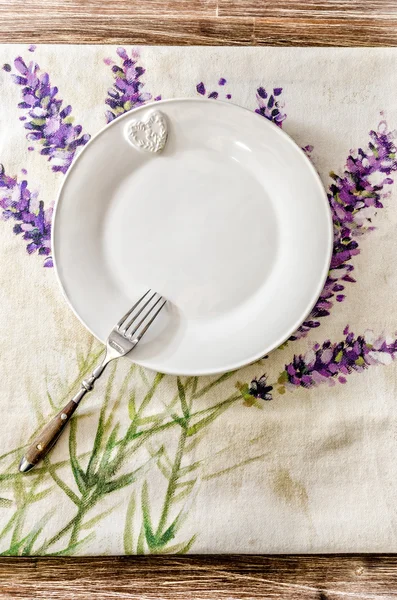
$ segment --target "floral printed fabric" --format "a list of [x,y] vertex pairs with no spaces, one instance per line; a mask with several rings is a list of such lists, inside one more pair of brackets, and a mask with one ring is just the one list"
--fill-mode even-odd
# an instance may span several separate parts
[[[397,51],[393,49],[205,48],[121,48],[101,46],[5,46],[0,47],[1,108],[0,115],[0,278],[2,353],[0,364],[0,555],[68,554],[334,552],[397,551],[396,454],[397,308],[396,230],[397,226]],[[175,378],[152,373],[121,360],[96,388],[49,459],[27,476],[17,474],[17,465],[27,439],[72,395],[79,380],[92,368],[102,350],[66,307],[56,282],[51,253],[51,222],[54,198],[75,155],[100,128],[135,107],[164,98],[197,96],[239,104],[276,123],[292,136],[314,162],[327,190],[334,223],[334,252],[327,282],[310,316],[285,345],[257,363],[236,372],[208,378]]]

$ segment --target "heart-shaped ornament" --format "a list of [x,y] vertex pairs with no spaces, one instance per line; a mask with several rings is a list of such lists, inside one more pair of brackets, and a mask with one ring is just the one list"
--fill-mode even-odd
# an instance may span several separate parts
[[153,153],[160,152],[165,146],[167,139],[167,124],[164,115],[159,111],[154,111],[149,116],[147,120],[137,120],[129,124],[127,132],[129,141],[138,149]]

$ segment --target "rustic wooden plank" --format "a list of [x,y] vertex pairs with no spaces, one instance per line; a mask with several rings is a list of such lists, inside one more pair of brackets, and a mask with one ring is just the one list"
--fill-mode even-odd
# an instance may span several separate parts
[[0,560],[0,600],[20,599],[24,600],[41,599],[86,600],[92,598],[99,600],[119,599],[134,600],[205,600],[210,599],[229,600],[249,598],[262,599],[329,600],[344,599],[377,600],[397,598],[397,557],[393,555],[309,556],[241,556],[179,557],[47,558],[4,558]]
[[397,1],[391,0],[266,0],[260,2],[256,0],[218,0],[218,15],[222,16],[276,18],[299,19],[312,20],[327,18],[362,19],[381,19],[397,16]]
[[144,16],[148,19],[160,16],[191,16],[198,15],[215,16],[217,7],[217,0],[151,0],[147,1],[137,0],[111,0],[111,2],[103,2],[103,0],[50,0],[46,1],[40,0],[1,0],[0,5],[10,13],[15,15],[19,11],[23,11],[25,18],[29,19],[29,14],[41,13],[44,17],[45,13],[53,13],[85,18],[89,17],[93,18],[105,15],[114,16],[114,15],[130,17]]
[[165,17],[154,20],[141,17],[134,18],[130,25],[127,18],[121,22],[118,17],[106,16],[93,20],[78,17],[47,14],[35,16],[28,22],[22,13],[11,17],[0,7],[0,19],[2,26],[0,33],[0,43],[73,43],[181,45],[239,45],[310,46],[397,46],[397,18],[392,19],[360,20],[347,21],[339,19],[316,19],[315,21],[288,19],[216,18],[181,18]]
[[396,46],[397,28],[397,0],[352,0],[344,2],[340,0],[278,0],[259,2],[255,0],[219,0],[219,7],[216,0],[153,0],[149,2],[116,0],[106,3],[101,0],[50,0],[45,3],[41,0],[0,0],[0,42],[145,44],[216,45],[262,45],[377,46]]
[[254,45],[297,46],[358,46],[362,47],[369,46],[373,47],[380,46],[397,46],[397,18],[383,19],[356,19],[352,20],[336,19],[320,19],[310,20],[306,19],[268,18],[256,18],[254,26]]
[[0,6],[0,20],[1,24],[0,43],[19,43],[106,44],[187,45],[251,45],[253,41],[253,19],[205,17],[198,16],[192,17],[137,17],[127,12],[113,15],[107,12],[93,16],[59,10],[56,14],[47,9],[45,11],[38,9],[27,14],[24,8],[12,14],[2,2]]

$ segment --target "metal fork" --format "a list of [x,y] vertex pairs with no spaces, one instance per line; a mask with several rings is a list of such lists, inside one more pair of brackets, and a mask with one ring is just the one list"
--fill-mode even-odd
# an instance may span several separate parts
[[73,398],[65,406],[44,428],[28,449],[19,464],[19,471],[25,473],[29,471],[41,460],[45,457],[57,441],[74,412],[85,395],[92,390],[96,381],[102,374],[108,364],[113,360],[126,355],[137,345],[166,303],[165,299],[155,292],[148,290],[132,307],[122,318],[112,330],[107,340],[105,356],[100,365],[94,369],[91,376],[82,382],[81,388]]

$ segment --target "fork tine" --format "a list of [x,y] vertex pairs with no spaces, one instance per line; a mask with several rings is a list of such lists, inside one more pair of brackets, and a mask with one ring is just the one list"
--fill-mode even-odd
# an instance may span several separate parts
[[135,322],[137,318],[142,312],[145,308],[152,300],[155,296],[156,296],[157,292],[154,292],[150,297],[143,305],[140,309],[136,314],[131,316],[127,323],[125,323],[122,329],[123,336],[124,335],[125,335],[129,327]]
[[122,318],[117,324],[116,328],[119,329],[128,318],[135,309],[141,302],[149,293],[151,290],[149,289],[132,307]]
[[167,300],[164,300],[164,301],[160,307],[155,313],[148,323],[146,325],[142,331],[138,336],[138,341],[140,341],[143,336],[146,332],[150,326],[156,318],[164,306],[166,304]]
[[[149,309],[135,327],[132,331],[128,333],[128,339],[132,339],[134,335],[141,327],[146,320],[151,314],[157,305],[164,299],[160,296],[156,301]],[[144,331],[140,337],[138,335],[138,340],[140,340],[142,336],[146,331],[148,327],[157,315],[157,311],[152,319],[145,328]]]

